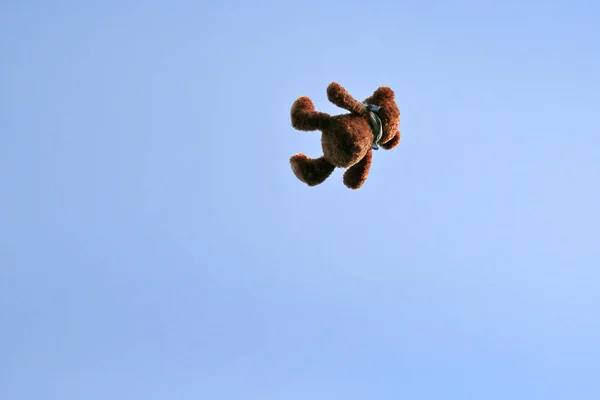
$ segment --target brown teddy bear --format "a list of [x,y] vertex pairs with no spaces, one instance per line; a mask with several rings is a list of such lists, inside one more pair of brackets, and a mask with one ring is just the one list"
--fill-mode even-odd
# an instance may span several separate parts
[[339,83],[333,82],[327,88],[328,99],[334,104],[351,112],[347,114],[331,116],[325,113],[316,111],[312,100],[305,96],[298,98],[291,107],[291,121],[294,128],[301,131],[322,131],[321,142],[324,155],[314,160],[302,153],[292,156],[290,160],[292,171],[299,180],[312,187],[323,182],[331,175],[335,168],[346,168],[342,181],[348,188],[356,190],[362,186],[368,175],[372,159],[373,150],[377,150],[380,146],[386,150],[391,150],[399,144],[401,137],[399,129],[400,112],[395,100],[395,95],[392,89],[384,86],[380,87],[362,103],[356,100]]

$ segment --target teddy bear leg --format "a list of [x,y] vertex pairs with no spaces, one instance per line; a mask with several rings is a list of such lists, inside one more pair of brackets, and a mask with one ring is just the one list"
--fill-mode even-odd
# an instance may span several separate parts
[[372,151],[373,150],[369,149],[365,156],[356,164],[348,168],[344,174],[343,179],[344,184],[349,188],[355,190],[360,188],[366,180],[370,169],[372,158]]
[[304,96],[297,99],[293,104],[291,108],[291,117],[292,125],[295,129],[303,131],[313,131],[325,128],[328,124],[330,116],[328,114],[316,111],[313,103],[310,98]]
[[310,186],[315,186],[325,181],[331,174],[334,170],[336,168],[323,157],[312,159],[305,155],[300,153],[291,157],[290,162],[293,173],[299,180]]

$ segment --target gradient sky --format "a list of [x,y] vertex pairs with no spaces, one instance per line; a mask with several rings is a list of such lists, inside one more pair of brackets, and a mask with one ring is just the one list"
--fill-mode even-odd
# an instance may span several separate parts
[[[268,2],[3,0],[0,5],[0,181],[0,398],[8,400],[205,400],[437,399],[449,400],[597,400],[600,396],[600,4],[595,1],[338,1]],[[345,188],[340,170],[314,189],[299,183],[289,168],[289,157],[297,152],[321,156],[320,133],[294,131],[288,112],[295,98],[307,94],[319,110],[334,114],[346,112],[326,101],[326,86],[336,80],[361,100],[382,84],[394,88],[401,111],[402,142],[394,151],[375,151],[370,177],[359,192]]]

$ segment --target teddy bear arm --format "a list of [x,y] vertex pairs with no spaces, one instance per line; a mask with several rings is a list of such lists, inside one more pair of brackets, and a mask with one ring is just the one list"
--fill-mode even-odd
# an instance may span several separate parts
[[303,131],[313,131],[321,129],[328,125],[330,116],[326,113],[316,111],[313,103],[311,99],[305,96],[302,96],[296,100],[293,104],[290,112],[292,125],[294,128]]
[[327,94],[329,101],[339,107],[349,111],[355,114],[362,115],[366,112],[365,106],[360,102],[352,97],[342,86],[335,82],[332,82],[327,89]]

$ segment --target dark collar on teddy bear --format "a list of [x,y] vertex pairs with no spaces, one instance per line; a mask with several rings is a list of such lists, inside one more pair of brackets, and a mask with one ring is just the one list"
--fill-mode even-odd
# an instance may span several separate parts
[[380,117],[378,113],[380,107],[376,105],[370,104],[365,102],[364,104],[369,112],[369,122],[373,131],[374,137],[372,148],[374,150],[379,150],[378,142],[381,138],[383,134],[383,125]]

